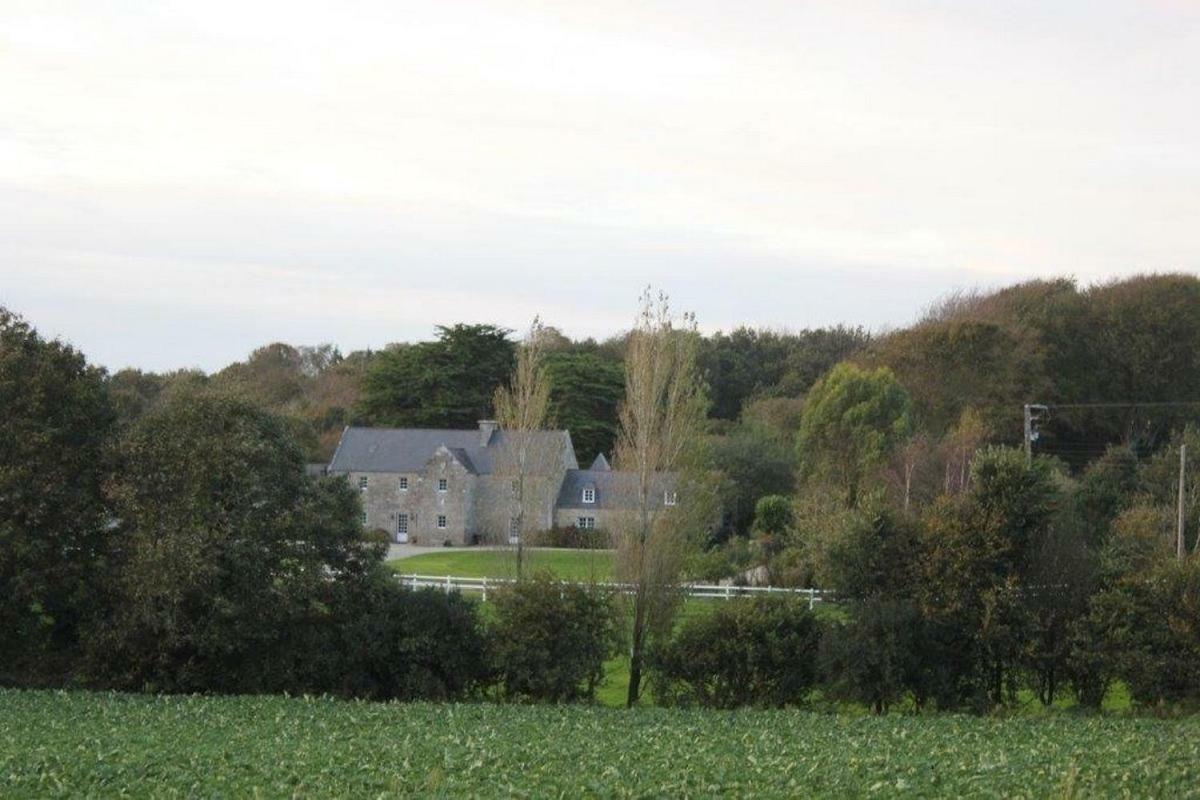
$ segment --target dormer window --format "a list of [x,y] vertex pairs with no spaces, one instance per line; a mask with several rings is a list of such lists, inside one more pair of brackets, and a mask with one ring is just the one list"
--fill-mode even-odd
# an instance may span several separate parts
[[399,479],[399,491],[408,491],[408,476],[401,476]]
[[586,504],[594,504],[596,500],[596,492],[595,488],[584,488],[582,491],[582,502]]
[[675,506],[677,503],[677,494],[673,491],[664,492],[663,502],[665,506]]
[[439,478],[437,488],[438,492],[448,492],[448,479],[444,478]]
[[369,480],[368,476],[359,476],[358,484],[360,491],[366,491],[368,487]]

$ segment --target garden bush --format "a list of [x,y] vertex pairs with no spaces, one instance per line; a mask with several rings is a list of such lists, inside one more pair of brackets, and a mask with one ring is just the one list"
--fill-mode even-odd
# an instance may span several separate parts
[[795,597],[767,596],[727,601],[708,614],[691,618],[670,639],[656,647],[650,662],[655,696],[665,704],[725,708],[744,706],[779,707],[802,703],[815,680],[820,626],[804,602]]
[[560,583],[543,571],[530,579],[516,583],[497,592],[495,596],[495,621],[492,631],[494,662],[497,679],[505,698],[559,702],[594,698],[595,689],[603,677],[603,664],[618,648],[613,601],[609,593],[598,587]]

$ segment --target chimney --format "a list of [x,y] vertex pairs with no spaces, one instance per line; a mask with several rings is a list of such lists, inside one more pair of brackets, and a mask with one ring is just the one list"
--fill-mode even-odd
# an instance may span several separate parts
[[488,446],[493,433],[498,427],[498,423],[494,420],[479,420],[478,424],[480,432],[480,444],[483,448]]

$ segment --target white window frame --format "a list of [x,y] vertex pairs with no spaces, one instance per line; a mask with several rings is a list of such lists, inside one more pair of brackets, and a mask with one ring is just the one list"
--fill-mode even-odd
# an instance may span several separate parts
[[361,475],[358,479],[358,486],[359,490],[363,492],[367,491],[369,483],[369,477],[365,475]]
[[591,487],[582,489],[582,502],[585,504],[595,504],[596,500],[596,489]]
[[438,530],[443,530],[447,529],[448,525],[448,520],[446,515],[437,515],[436,522],[436,526]]
[[673,491],[664,491],[663,502],[665,506],[677,506],[677,493]]
[[407,476],[399,476],[399,490],[403,492],[408,491],[408,485],[409,481]]
[[409,532],[409,515],[406,513],[399,513],[397,516],[397,528],[396,530],[397,534],[407,535]]
[[448,491],[448,478],[439,478],[438,481],[438,489],[437,489],[439,493],[444,493]]
[[577,518],[577,528],[581,530],[594,530],[596,526],[596,521],[594,516],[581,516]]

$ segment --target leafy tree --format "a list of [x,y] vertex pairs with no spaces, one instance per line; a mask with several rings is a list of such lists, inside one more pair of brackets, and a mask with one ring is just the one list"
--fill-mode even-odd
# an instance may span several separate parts
[[840,327],[827,329],[805,330],[798,333],[787,333],[739,327],[728,334],[719,332],[703,341],[697,361],[710,390],[712,416],[721,419],[736,420],[747,402],[757,396],[795,396],[803,393],[832,366],[856,353],[870,340],[864,329]]
[[512,699],[531,699],[552,702],[594,699],[594,691],[603,678],[603,664],[620,646],[615,627],[615,611],[610,594],[598,588],[562,584],[547,573],[540,573],[531,579],[519,582],[496,593],[494,628],[494,661],[498,680],[506,696]]
[[1022,659],[1038,698],[1044,706],[1050,706],[1067,682],[1073,684],[1080,699],[1103,693],[1103,677],[1073,657],[1079,633],[1089,610],[1089,603],[1097,588],[1098,566],[1096,555],[1087,545],[1085,529],[1078,517],[1060,513],[1034,547],[1030,562],[1024,573],[1021,600],[1025,617],[1025,640]]
[[712,708],[733,708],[741,706],[780,707],[801,704],[814,683],[821,628],[801,600],[792,597],[768,596],[727,601],[710,613],[689,618],[669,641],[656,648],[652,661],[656,699],[669,704],[702,706]]
[[359,404],[359,412],[373,424],[403,427],[470,428],[481,418],[490,417],[494,390],[508,380],[515,364],[515,347],[506,330],[492,325],[457,325],[450,327],[439,326],[436,341],[396,347],[378,354],[364,377],[362,394]]
[[292,672],[278,669],[278,662],[272,662],[268,672],[285,676],[275,690],[327,693],[343,697],[382,700],[459,700],[477,695],[493,681],[487,635],[477,612],[478,604],[457,594],[428,589],[416,591],[403,589],[387,576],[359,582],[338,581],[330,587],[326,602],[329,612],[318,617],[306,631],[294,631],[292,644],[285,651],[292,661]]
[[126,688],[177,691],[265,691],[276,680],[264,665],[278,659],[296,632],[306,630],[322,617],[330,582],[362,580],[379,566],[384,547],[363,542],[358,499],[343,480],[311,481],[304,476],[302,454],[280,419],[239,400],[206,394],[179,398],[140,420],[121,440],[110,494],[120,529],[120,546],[111,576],[113,615],[92,642],[93,669],[106,683]]
[[887,368],[868,371],[844,362],[836,367],[813,387],[806,400],[796,447],[805,476],[823,475],[845,487],[847,503],[851,507],[857,504],[860,487],[871,471],[881,466],[909,429],[909,406],[907,394]]
[[[699,338],[694,317],[686,314],[677,328],[664,293],[655,301],[648,288],[642,297],[638,323],[627,339],[625,397],[620,412],[621,427],[616,455],[617,467],[631,474],[627,513],[615,518],[617,577],[632,586],[631,664],[627,705],[633,707],[638,701],[648,640],[668,633],[678,598],[676,587],[689,550],[695,548],[695,538],[711,519],[704,476],[698,466],[706,400],[696,365],[696,350]],[[663,475],[674,481],[677,501],[672,507],[661,503]]]
[[1200,700],[1200,559],[1190,558],[1182,562],[1166,561],[1145,579],[1127,580],[1098,596],[1093,606],[1093,628],[1104,636],[1104,654],[1113,671],[1125,682],[1135,700],[1147,705]]
[[1088,544],[1093,547],[1099,547],[1108,540],[1112,524],[1116,517],[1133,503],[1139,489],[1139,473],[1137,456],[1129,448],[1112,447],[1100,458],[1087,467],[1074,494],[1074,506]]
[[135,369],[124,369],[110,376],[108,383],[108,390],[111,404],[116,412],[119,426],[124,429],[150,410],[158,401],[168,381],[166,376]]
[[886,714],[889,708],[911,693],[919,702],[924,699],[925,663],[924,621],[918,607],[910,600],[881,597],[873,597],[856,604],[848,622],[831,627],[821,641],[821,666],[827,681],[826,689],[829,697],[867,704],[876,714]]
[[[940,707],[966,706],[981,709],[1010,701],[1015,694],[1029,636],[1029,614],[1022,586],[1027,585],[1032,552],[1045,551],[1055,512],[1063,506],[1057,479],[1046,460],[1038,459],[1028,466],[1022,453],[1012,448],[989,448],[974,460],[969,493],[959,498],[942,498],[926,514],[921,553],[920,605],[929,623],[929,647],[937,666],[933,688]],[[1054,650],[1055,664],[1060,664],[1066,650]],[[1043,657],[1050,651],[1045,649],[1036,652]]]
[[552,351],[545,357],[545,369],[550,385],[550,414],[559,426],[569,431],[579,463],[586,466],[598,453],[613,454],[618,428],[617,408],[624,395],[624,375],[622,363],[592,352]]
[[709,448],[710,467],[724,474],[725,480],[721,499],[724,510],[729,515],[733,534],[743,534],[749,532],[757,502],[766,495],[787,495],[794,487],[795,449],[783,438],[762,424],[744,423],[736,425],[727,435],[712,438]]
[[874,597],[911,600],[915,593],[920,542],[920,529],[915,523],[884,507],[876,507],[862,510],[847,517],[843,529],[832,546],[829,558],[829,586],[839,597],[848,600],[863,600]]
[[116,420],[100,369],[90,366],[79,352],[59,341],[46,341],[20,317],[0,307],[0,483],[0,679],[52,682],[71,665],[61,661],[75,646],[81,621],[93,606],[102,579],[107,540],[101,485],[105,475],[104,450]]
[[861,360],[868,365],[887,367],[911,394],[913,416],[922,429],[939,438],[953,427],[967,406],[986,410],[985,424],[990,431],[1009,432],[1008,441],[1018,441],[1021,429],[1021,404],[1045,395],[1046,380],[1041,347],[1035,333],[1015,326],[971,319],[929,322],[897,332],[877,341]]

